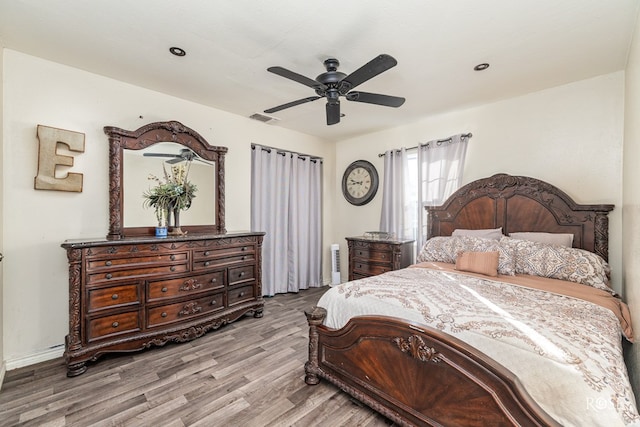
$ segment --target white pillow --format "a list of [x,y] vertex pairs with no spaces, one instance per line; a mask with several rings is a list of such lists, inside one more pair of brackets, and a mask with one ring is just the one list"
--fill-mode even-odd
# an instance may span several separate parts
[[573,239],[574,235],[570,233],[556,233],[534,232],[516,232],[514,233],[510,233],[509,237],[516,239],[525,240],[541,243],[558,245],[567,247],[572,248]]
[[457,237],[462,236],[466,236],[482,238],[489,239],[500,240],[503,236],[502,231],[502,227],[494,229],[455,229],[451,235]]

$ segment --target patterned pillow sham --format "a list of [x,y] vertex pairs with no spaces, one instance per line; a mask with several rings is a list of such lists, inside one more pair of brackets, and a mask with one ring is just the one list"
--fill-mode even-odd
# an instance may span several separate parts
[[551,244],[559,245],[568,247],[572,247],[574,235],[569,233],[556,233],[534,232],[515,232],[513,233],[509,233],[509,237],[516,239],[523,240],[528,240],[540,243]]
[[459,252],[499,252],[499,256],[498,273],[505,275],[515,275],[515,252],[511,246],[502,246],[498,240],[481,238],[469,236],[457,236],[453,237],[443,236],[437,236],[426,241],[416,260],[418,262],[443,262],[455,264]]
[[461,236],[467,236],[498,240],[500,240],[503,235],[502,231],[502,227],[492,229],[456,229],[452,232],[452,236],[456,237]]
[[516,274],[525,274],[558,279],[583,284],[615,294],[613,290],[608,286],[610,275],[610,266],[602,257],[586,250],[504,237],[501,240],[501,245],[510,247],[517,254],[515,268]]

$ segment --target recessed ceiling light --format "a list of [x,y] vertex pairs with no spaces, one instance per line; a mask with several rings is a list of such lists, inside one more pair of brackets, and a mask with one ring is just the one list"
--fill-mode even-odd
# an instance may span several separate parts
[[474,68],[475,71],[482,71],[488,69],[490,65],[487,63],[483,63],[476,65]]
[[186,51],[184,49],[177,47],[171,47],[169,50],[173,55],[182,57],[186,55]]

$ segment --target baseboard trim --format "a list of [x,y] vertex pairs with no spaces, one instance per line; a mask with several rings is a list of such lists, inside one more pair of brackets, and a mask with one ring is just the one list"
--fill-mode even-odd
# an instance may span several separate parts
[[0,363],[0,391],[2,390],[2,386],[3,384],[4,378],[6,371],[6,364],[4,361],[1,365]]
[[3,365],[7,372],[16,369],[51,360],[63,356],[64,352],[64,344],[59,346],[53,347],[41,352],[13,359],[6,360]]

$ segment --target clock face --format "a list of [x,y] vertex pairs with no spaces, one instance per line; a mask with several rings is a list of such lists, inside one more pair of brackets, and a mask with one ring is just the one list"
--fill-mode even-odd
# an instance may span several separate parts
[[358,205],[362,205],[368,203],[376,194],[378,186],[378,176],[375,167],[369,162],[362,160],[358,160],[347,167],[343,176],[342,188],[344,196],[351,204]]

